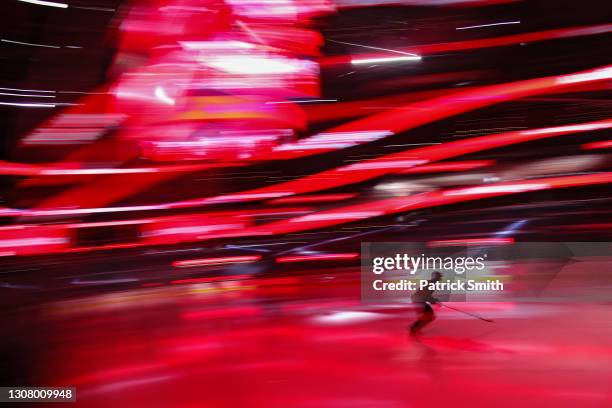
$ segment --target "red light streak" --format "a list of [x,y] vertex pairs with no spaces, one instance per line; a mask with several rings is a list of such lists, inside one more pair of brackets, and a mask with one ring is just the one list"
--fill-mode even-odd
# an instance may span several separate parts
[[602,141],[589,143],[581,145],[581,149],[585,150],[604,149],[612,148],[612,140],[605,140],[607,141]]
[[268,201],[268,204],[289,204],[302,203],[325,202],[334,202],[348,199],[356,197],[359,194],[355,193],[349,193],[345,194],[331,194],[309,195],[281,198]]
[[241,280],[250,279],[253,275],[232,275],[230,276],[220,276],[201,278],[194,278],[177,280],[171,281],[171,284],[183,284],[202,283],[206,283],[222,281],[235,280]]
[[438,247],[461,246],[466,246],[497,245],[509,245],[515,242],[514,238],[476,238],[472,239],[463,239],[445,240],[431,241],[427,243],[427,246],[432,247]]
[[315,261],[338,260],[347,260],[354,259],[359,257],[359,253],[332,253],[330,254],[316,254],[306,255],[286,256],[277,258],[276,261],[278,263],[285,263],[304,262]]
[[414,167],[398,172],[398,174],[414,174],[423,173],[446,172],[460,172],[494,165],[496,161],[490,160],[481,160],[477,161],[450,162],[435,164],[427,164]]
[[195,259],[179,261],[176,261],[172,263],[173,266],[179,268],[206,266],[219,265],[239,263],[244,263],[255,262],[261,259],[261,255],[245,255],[243,256],[237,256],[219,257],[211,258]]

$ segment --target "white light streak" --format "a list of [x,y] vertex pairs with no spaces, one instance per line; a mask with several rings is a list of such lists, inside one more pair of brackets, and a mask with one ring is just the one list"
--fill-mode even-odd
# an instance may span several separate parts
[[58,46],[42,44],[32,43],[17,41],[5,39],[0,39],[1,42],[15,44],[21,45],[32,46],[48,48],[51,48],[58,49],[62,47]]
[[125,168],[121,169],[107,168],[101,168],[97,169],[53,169],[40,171],[42,175],[87,175],[110,174],[133,174],[154,173],[159,172],[159,169],[153,168]]
[[457,27],[456,30],[461,30],[477,28],[488,27],[494,26],[505,25],[519,24],[522,22],[520,21],[509,21],[507,22],[503,22],[487,24],[470,26],[462,27]]
[[54,104],[36,103],[18,103],[0,102],[0,105],[5,106],[23,107],[40,108],[54,108],[58,105]]
[[62,8],[68,8],[68,4],[49,1],[37,0],[17,0],[22,2],[27,3],[38,5],[51,7]]
[[612,78],[612,67],[609,66],[604,68],[599,68],[588,72],[577,74],[573,74],[560,77],[557,81],[557,83],[562,84],[569,84],[583,82],[593,81]]
[[26,89],[8,88],[4,88],[0,87],[0,90],[12,91],[23,92],[32,92],[51,93],[56,93],[56,91],[50,90],[38,90]]
[[445,192],[444,195],[450,196],[463,195],[497,194],[498,193],[515,193],[540,190],[550,188],[550,184],[536,183],[532,184],[501,185],[484,186],[467,188],[463,189]]
[[551,133],[564,132],[575,132],[595,130],[604,129],[612,127],[612,122],[607,123],[585,124],[570,125],[555,127],[522,131],[521,134],[528,135],[535,135]]
[[420,56],[406,56],[402,57],[395,57],[381,58],[359,59],[354,59],[350,61],[354,65],[362,64],[381,63],[403,62],[410,61],[419,61],[423,58]]
[[275,148],[274,151],[288,151],[297,150],[320,149],[341,149],[353,146],[363,142],[369,142],[394,134],[389,131],[356,131],[354,132],[346,132],[322,133],[299,141],[295,143],[284,144]]
[[251,49],[255,47],[253,44],[241,41],[179,41],[179,45],[186,50],[224,50],[232,48],[247,49]]
[[371,46],[360,44],[345,42],[334,40],[329,40],[329,41],[338,43],[343,44],[361,47],[365,48],[378,50],[405,55],[418,57],[418,55],[416,54],[402,51],[384,48],[373,46]]
[[9,96],[27,97],[44,98],[55,98],[55,96],[53,95],[42,95],[24,94],[4,93],[0,92],[0,95]]

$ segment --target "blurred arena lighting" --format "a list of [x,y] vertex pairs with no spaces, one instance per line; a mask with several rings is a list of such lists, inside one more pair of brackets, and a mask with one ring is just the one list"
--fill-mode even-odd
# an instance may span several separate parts
[[496,264],[476,279],[500,278],[511,291],[531,282],[543,283],[540,298],[521,303],[503,293],[493,301],[456,304],[458,309],[496,319],[492,327],[454,310],[435,309],[438,319],[420,338],[409,337],[405,329],[417,312],[406,295],[392,304],[368,303],[361,300],[361,242],[418,241],[450,253],[512,250],[525,241],[581,241],[607,248],[612,236],[610,131],[612,124],[609,8],[590,2],[543,0],[23,0],[3,3],[9,12],[2,47],[5,72],[0,88],[5,154],[0,160],[4,188],[0,193],[0,299],[6,331],[0,338],[0,355],[10,384],[58,384],[78,387],[79,405],[95,408],[110,406],[313,407],[361,406],[562,408],[610,406],[610,275],[609,257],[569,254],[559,265],[540,258],[514,264]]

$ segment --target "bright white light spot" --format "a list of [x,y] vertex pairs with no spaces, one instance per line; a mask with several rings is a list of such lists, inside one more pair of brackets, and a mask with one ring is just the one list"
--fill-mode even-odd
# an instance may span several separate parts
[[179,41],[179,45],[186,50],[208,50],[229,49],[233,48],[246,49],[251,49],[255,47],[253,44],[241,41]]
[[233,74],[285,74],[294,73],[300,71],[305,67],[296,60],[276,58],[271,58],[259,56],[236,55],[234,56],[226,56],[211,60],[203,60],[202,62],[207,65]]
[[155,89],[154,93],[157,99],[164,103],[168,105],[175,105],[175,100],[168,96],[162,86],[157,86]]
[[332,324],[344,324],[357,323],[379,319],[386,317],[382,314],[370,312],[352,311],[344,311],[342,312],[336,312],[329,314],[316,317],[315,316],[315,320],[321,323]]

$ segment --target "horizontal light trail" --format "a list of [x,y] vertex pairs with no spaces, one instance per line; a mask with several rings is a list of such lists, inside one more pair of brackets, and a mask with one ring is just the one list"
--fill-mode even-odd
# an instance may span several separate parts
[[224,265],[229,264],[244,263],[255,262],[261,259],[261,255],[245,255],[243,256],[238,256],[218,257],[212,258],[192,259],[188,260],[176,261],[172,263],[173,266],[179,268],[206,266]]
[[58,164],[46,165],[37,165],[0,161],[0,175],[10,175],[31,177],[38,176],[84,176],[97,175],[146,174],[151,173],[194,172],[206,169],[212,167],[208,164],[182,165],[151,167],[117,168],[72,168],[62,167]]
[[461,27],[457,27],[456,30],[462,30],[478,28],[490,27],[504,25],[510,25],[519,24],[522,22],[520,21],[506,21],[508,22],[503,22],[486,24],[469,26]]
[[[359,220],[365,220],[380,216],[397,214],[417,210],[496,197],[506,196],[536,191],[542,191],[576,187],[585,187],[612,183],[612,172],[592,174],[544,178],[521,181],[494,183],[484,185],[433,191],[410,196],[371,201],[342,207],[281,221],[277,221],[258,226],[247,227],[224,234],[211,233],[191,238],[187,241],[201,241],[220,238],[281,235],[331,227]],[[50,253],[65,253],[124,248],[133,248],[146,245],[146,241],[121,244],[105,245],[97,247],[72,247],[68,239],[68,229],[62,224],[36,226],[32,225],[4,227],[0,229],[0,234],[4,234],[14,247],[15,234],[23,229],[31,231],[26,235],[20,234],[24,245],[19,252],[6,253],[4,256]],[[262,259],[260,255],[246,255],[242,256],[214,257],[174,261],[173,266],[180,268],[256,262]],[[306,258],[297,258],[303,255],[293,255],[277,258],[278,263],[287,263],[314,260],[324,260],[324,256],[329,256],[328,260],[352,259],[354,253],[347,254],[306,254]],[[57,242],[42,243],[37,248],[27,244],[32,237],[42,235],[63,238]],[[486,242],[500,244],[506,241],[493,240],[487,238]],[[164,244],[176,243],[171,241]]]
[[604,149],[612,148],[612,140],[605,140],[607,141],[602,141],[589,143],[581,145],[581,149],[585,150]]
[[18,41],[6,39],[0,39],[0,42],[13,44],[31,46],[48,48],[59,49],[62,48],[59,46],[44,44],[33,43]]
[[493,246],[502,245],[509,245],[515,242],[514,238],[474,238],[470,239],[462,239],[444,240],[428,241],[427,246],[432,248],[439,247],[464,246],[478,246],[489,245]]
[[68,4],[64,3],[40,0],[18,0],[18,1],[31,4],[44,6],[60,8],[68,8]]
[[0,102],[0,106],[11,106],[16,107],[37,108],[55,108],[58,104],[42,103],[18,103],[4,102]]
[[[244,192],[208,198],[181,201],[149,206],[68,209],[64,210],[55,209],[5,210],[5,215],[14,215],[16,210],[22,216],[63,215],[74,215],[137,211],[144,211],[154,209],[169,209],[188,208],[221,203],[243,202],[279,198],[286,200],[291,196],[310,193],[316,191],[343,186],[369,180],[388,174],[405,172],[427,166],[432,166],[432,162],[450,159],[477,152],[538,140],[589,131],[612,128],[612,119],[587,123],[521,131],[514,131],[460,140],[443,144],[406,150],[357,163],[362,168],[350,171],[351,165],[341,167],[272,186]],[[391,166],[389,162],[393,163],[398,159],[408,156],[414,160],[418,157],[424,164],[413,167]],[[366,169],[362,167],[367,163]],[[375,165],[380,162],[380,166]]]
[[359,194],[353,193],[341,193],[339,194],[330,194],[308,195],[275,199],[271,200],[266,203],[271,204],[289,204],[302,203],[325,202],[335,202],[352,198],[356,197]]
[[[451,189],[428,192],[406,197],[400,197],[374,201],[319,212],[314,214],[276,222],[252,228],[243,232],[247,236],[252,233],[256,234],[275,235],[300,232],[335,226],[358,220],[363,220],[383,215],[389,215],[458,203],[536,191],[552,190],[556,189],[612,183],[612,171],[604,173],[536,179],[524,181],[496,183],[487,185],[489,190],[479,190],[474,187]],[[355,217],[347,217],[346,214],[355,214]]]
[[248,279],[252,278],[252,275],[231,275],[229,276],[221,276],[201,278],[192,278],[186,279],[176,280],[169,282],[172,284],[180,284],[201,283],[206,283],[222,281],[231,280],[241,280]]
[[280,257],[276,259],[276,263],[295,263],[299,262],[322,261],[345,260],[350,260],[359,258],[359,253],[339,253],[317,254],[286,256]]
[[384,57],[376,58],[356,59],[352,59],[351,62],[354,65],[366,64],[389,63],[399,62],[416,61],[420,61],[422,58],[419,56],[404,56],[400,57]]

